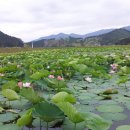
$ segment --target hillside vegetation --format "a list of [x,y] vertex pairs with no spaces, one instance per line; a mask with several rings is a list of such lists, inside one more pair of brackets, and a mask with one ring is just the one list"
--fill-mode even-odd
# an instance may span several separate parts
[[129,42],[129,41],[124,39],[129,39],[130,37],[130,31],[127,30],[123,28],[121,29],[116,29],[112,31],[101,35],[88,37],[84,38],[80,38],[72,37],[71,36],[65,37],[65,34],[63,38],[61,37],[56,36],[56,38],[46,39],[45,38],[37,40],[27,43],[27,45],[32,46],[32,42],[34,47],[68,47],[77,46],[75,47],[80,46],[93,46],[97,45],[95,46],[106,45],[122,45],[122,41],[120,40],[123,40],[123,45],[127,44],[128,46]]
[[22,40],[18,38],[14,37],[8,35],[3,33],[3,32],[0,31],[0,47],[23,47],[23,45],[24,45]]

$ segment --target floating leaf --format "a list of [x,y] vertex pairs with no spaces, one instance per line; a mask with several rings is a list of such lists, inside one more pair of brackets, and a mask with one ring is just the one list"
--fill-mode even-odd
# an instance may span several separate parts
[[128,116],[122,113],[104,113],[99,116],[103,117],[105,119],[115,121],[125,120]]
[[7,89],[11,89],[15,91],[16,91],[20,88],[17,87],[17,82],[15,81],[10,81],[6,83],[2,86],[2,90]]
[[20,100],[10,101],[10,104],[11,108],[18,109],[24,109],[28,108],[28,104],[29,104],[28,100],[27,100],[24,98],[20,98]]
[[0,108],[0,112],[4,111],[4,110],[1,106]]
[[0,122],[8,122],[14,120],[18,115],[17,114],[13,114],[13,113],[8,112],[6,113],[0,114]]
[[86,105],[78,104],[73,105],[75,106],[78,111],[82,113],[82,112],[87,113],[85,112],[90,112],[94,111],[94,107],[90,105]]
[[103,104],[105,105],[101,105],[97,107],[97,110],[100,112],[109,112],[114,113],[123,112],[124,109],[120,106],[118,105],[107,105]]
[[112,123],[111,121],[108,121],[104,119],[98,115],[97,115],[93,113],[85,113],[87,128],[94,130],[108,130],[110,127]]
[[5,124],[7,125],[3,124],[5,125],[0,125],[0,129],[3,130],[22,130],[22,127],[19,127],[15,124]]
[[20,98],[18,94],[14,91],[10,89],[4,89],[6,90],[2,90],[2,95],[4,96],[9,100],[18,100]]
[[116,130],[130,130],[130,125],[123,125],[118,127],[117,126]]

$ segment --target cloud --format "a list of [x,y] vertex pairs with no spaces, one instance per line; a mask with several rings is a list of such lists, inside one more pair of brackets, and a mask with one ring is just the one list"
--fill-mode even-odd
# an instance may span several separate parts
[[118,27],[129,25],[130,21],[129,12],[130,14],[130,4],[129,0],[122,1],[122,0],[88,0],[34,0],[0,0],[0,30],[8,34],[22,38],[24,41],[28,41],[54,33],[58,33],[62,32],[67,33],[76,33],[83,34],[105,28],[109,28]]

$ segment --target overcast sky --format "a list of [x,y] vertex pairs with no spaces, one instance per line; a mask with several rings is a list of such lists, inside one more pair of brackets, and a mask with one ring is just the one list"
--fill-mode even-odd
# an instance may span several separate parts
[[36,39],[40,37],[46,36],[52,34],[56,34],[61,32],[66,33],[73,33],[84,34],[105,28],[114,28],[118,27],[126,26],[130,25],[130,0],[0,0],[0,31],[1,31],[7,34],[21,38],[24,42]]

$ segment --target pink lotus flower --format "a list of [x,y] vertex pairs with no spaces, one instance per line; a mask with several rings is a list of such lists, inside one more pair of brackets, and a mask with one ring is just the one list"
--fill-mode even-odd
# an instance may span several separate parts
[[18,87],[21,88],[23,87],[23,82],[18,82]]
[[58,75],[57,80],[63,80],[65,79],[60,76],[59,77]]
[[31,83],[29,82],[25,82],[27,83],[23,83],[23,87],[31,87]]
[[48,78],[52,78],[51,79],[55,78],[54,75],[49,75]]
[[110,64],[111,68],[113,71],[117,70],[118,64],[111,64],[111,66]]
[[29,82],[24,83],[20,81],[19,83],[18,81],[18,86],[19,88],[26,87],[31,87],[31,83]]

